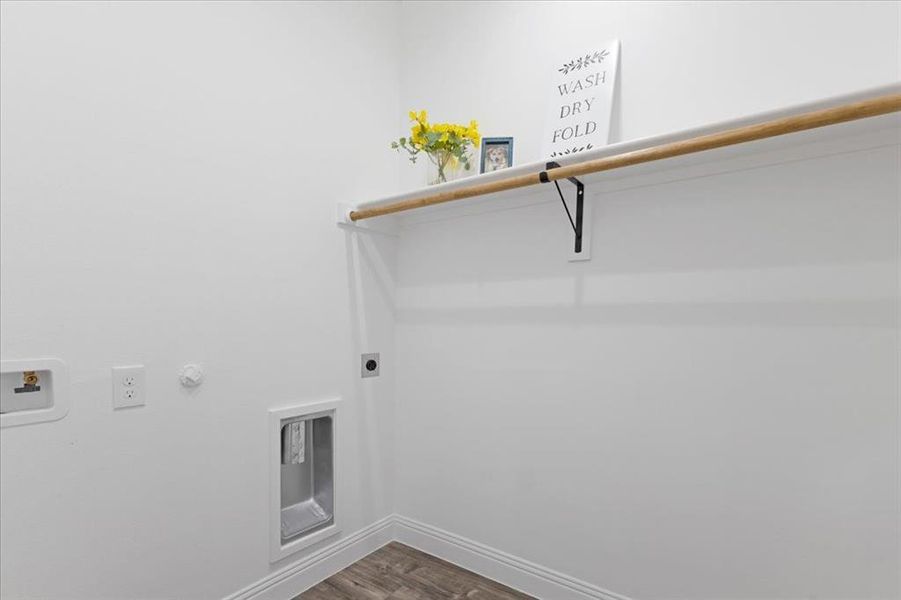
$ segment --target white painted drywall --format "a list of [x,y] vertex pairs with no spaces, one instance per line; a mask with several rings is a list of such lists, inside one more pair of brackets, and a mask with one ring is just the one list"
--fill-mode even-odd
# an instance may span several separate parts
[[[330,542],[324,542],[274,566],[268,563],[268,408],[342,395],[338,508],[348,534],[392,512],[393,366],[392,238],[363,239],[363,254],[334,223],[335,201],[396,190],[397,159],[385,150],[397,116],[396,3],[2,2],[2,354],[4,359],[54,355],[68,362],[72,382],[70,414],[63,421],[2,430],[0,594],[4,598],[212,599],[224,597]],[[147,407],[112,411],[110,367],[134,363],[147,365]],[[380,379],[359,380],[359,352],[381,351],[384,363]],[[204,385],[189,391],[178,385],[179,367],[190,361],[203,364]]]
[[[621,103],[615,113],[615,139],[632,139],[892,81],[898,78],[897,3],[402,3],[2,3],[0,41],[1,354],[6,359],[53,354],[67,361],[72,379],[72,412],[61,422],[4,430],[0,436],[0,594],[5,598],[215,598],[229,594],[292,562],[268,565],[266,411],[293,402],[343,395],[340,507],[347,534],[395,511],[636,598],[897,597],[898,469],[897,146],[840,152],[691,180],[610,190],[595,210],[594,261],[565,263],[568,235],[558,205],[545,202],[511,211],[412,226],[400,238],[350,235],[333,227],[334,204],[396,192],[402,159],[384,151],[408,108],[427,108],[440,120],[479,118],[487,135],[515,135],[517,161],[536,160],[545,96],[536,64],[593,36],[623,40]],[[133,362],[147,365],[147,407],[112,412],[109,367]],[[380,380],[358,380],[356,354],[379,350],[385,359]],[[207,380],[190,394],[177,385],[178,367],[187,362],[203,363]],[[455,42],[435,43],[436,22]],[[419,186],[420,174],[403,169],[403,182]],[[393,375],[402,369],[395,415]]]
[[[665,183],[640,178],[605,188],[595,201],[592,261],[566,263],[571,236],[556,198],[536,195],[515,209],[471,215],[449,209],[405,228],[398,251],[397,327],[398,379],[397,512],[635,599],[899,598],[899,522],[899,150],[896,135],[887,140],[823,147],[757,164],[722,166],[724,172]],[[630,139],[898,80],[898,3],[810,3],[560,4],[404,4],[403,108],[429,109],[438,119],[480,119],[485,135],[514,135],[519,160],[536,160],[544,97],[535,64],[547,53],[593,37],[622,39],[622,105],[617,111],[619,138]],[[415,53],[437,19],[465,43]]]
[[[614,106],[611,142],[630,140],[698,126],[893,82],[899,78],[899,10],[897,2],[718,2],[403,2],[402,100],[404,109],[426,109],[437,122],[478,120],[485,136],[514,136],[516,164],[539,160],[547,100],[548,71],[562,58],[585,51],[585,44],[619,38],[622,42],[618,104]],[[415,169],[405,169],[403,183],[408,189],[423,185],[426,176]],[[437,22],[445,32],[452,32],[453,43],[436,43],[433,37]]]

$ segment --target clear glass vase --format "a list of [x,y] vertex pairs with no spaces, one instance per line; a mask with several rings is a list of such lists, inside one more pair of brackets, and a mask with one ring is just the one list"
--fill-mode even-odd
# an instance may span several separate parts
[[450,153],[445,151],[440,151],[433,153],[428,153],[429,163],[429,167],[427,170],[427,184],[433,185],[455,180],[463,176],[466,171],[464,162],[458,159]]

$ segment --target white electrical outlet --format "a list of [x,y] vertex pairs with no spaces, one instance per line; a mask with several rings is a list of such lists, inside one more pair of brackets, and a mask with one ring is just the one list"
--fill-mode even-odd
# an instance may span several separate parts
[[145,404],[145,371],[143,365],[115,367],[112,370],[113,392],[113,408],[123,408],[128,407],[141,406]]

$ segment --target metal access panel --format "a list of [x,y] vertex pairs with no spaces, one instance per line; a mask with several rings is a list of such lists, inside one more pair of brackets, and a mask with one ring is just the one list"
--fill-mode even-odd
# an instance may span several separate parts
[[276,562],[303,548],[339,533],[336,497],[339,486],[336,454],[337,450],[338,410],[340,398],[270,410],[270,561]]

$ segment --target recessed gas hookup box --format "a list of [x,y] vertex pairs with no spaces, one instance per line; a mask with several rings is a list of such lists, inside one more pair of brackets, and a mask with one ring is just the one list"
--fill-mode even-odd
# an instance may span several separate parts
[[0,361],[0,427],[6,427],[58,420],[64,417],[68,412],[67,377],[65,364],[59,359],[47,358]]

